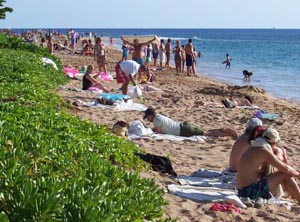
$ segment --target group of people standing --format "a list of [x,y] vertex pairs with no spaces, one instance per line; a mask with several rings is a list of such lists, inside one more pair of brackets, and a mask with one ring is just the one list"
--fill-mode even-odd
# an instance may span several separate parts
[[122,61],[127,60],[130,50],[134,51],[133,52],[132,59],[141,65],[151,65],[153,60],[154,67],[158,67],[158,59],[159,61],[159,68],[169,70],[170,68],[171,55],[174,54],[174,60],[177,73],[181,73],[185,71],[185,66],[187,67],[186,71],[188,76],[196,74],[196,59],[198,54],[195,48],[192,43],[192,39],[189,39],[187,45],[181,45],[180,41],[176,39],[176,45],[172,49],[172,39],[168,38],[166,44],[164,39],[161,39],[159,43],[153,41],[157,40],[156,37],[146,42],[140,43],[138,39],[136,39],[132,42],[128,41],[122,36],[120,37],[123,42],[122,50],[123,54]]

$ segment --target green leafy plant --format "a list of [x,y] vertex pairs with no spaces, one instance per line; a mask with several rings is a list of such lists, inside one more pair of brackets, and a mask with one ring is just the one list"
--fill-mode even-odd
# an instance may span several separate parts
[[[38,47],[25,44],[21,40],[0,35],[0,64],[1,68],[0,84],[0,221],[59,221],[64,222],[73,221],[102,221],[127,222],[148,220],[153,221],[161,221],[162,211],[161,207],[164,203],[162,196],[164,192],[155,185],[154,181],[140,178],[138,173],[127,173],[126,171],[140,170],[145,166],[140,160],[135,158],[134,153],[139,150],[134,144],[114,136],[107,130],[106,126],[99,126],[88,121],[83,121],[67,113],[67,106],[61,98],[54,93],[57,88],[66,82],[64,75],[50,66],[46,66],[42,63],[41,58],[48,55]],[[53,58],[57,63],[58,67],[62,68],[60,62]]]

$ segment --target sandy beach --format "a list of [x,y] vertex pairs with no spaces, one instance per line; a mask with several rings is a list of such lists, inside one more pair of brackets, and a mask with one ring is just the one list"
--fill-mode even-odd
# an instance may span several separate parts
[[[246,95],[251,95],[254,99],[254,104],[271,113],[277,113],[281,116],[274,121],[264,121],[265,126],[274,126],[279,132],[282,140],[279,144],[286,147],[289,164],[300,170],[300,152],[298,148],[300,144],[300,129],[298,124],[300,117],[300,109],[298,105],[289,101],[272,97],[262,89],[250,86],[238,87],[228,85],[200,76],[187,76],[183,73],[178,76],[173,68],[168,71],[156,71],[157,79],[151,85],[165,91],[157,92],[143,92],[145,106],[156,108],[158,112],[178,121],[189,121],[197,124],[205,130],[226,127],[237,130],[239,134],[243,133],[248,119],[252,117],[257,110],[236,108],[228,109],[213,104],[221,104],[221,100],[227,97],[242,98]],[[221,171],[228,167],[230,150],[234,142],[233,138],[225,137],[216,138],[208,137],[205,143],[187,141],[173,142],[166,140],[142,139],[133,141],[143,151],[158,155],[170,157],[174,169],[178,175],[189,175],[201,168]],[[197,221],[206,222],[215,221],[300,221],[298,217],[300,210],[297,206],[290,211],[283,207],[279,207],[268,205],[260,209],[252,208],[242,209],[240,213],[209,211],[212,203],[201,203],[179,197],[165,192],[164,198],[168,204],[164,208],[164,216],[173,218],[180,222]],[[143,112],[136,111],[122,112],[93,107],[73,106],[69,111],[83,119],[91,120],[97,124],[106,125],[110,128],[118,120],[129,122],[140,120],[148,127],[152,127],[151,123],[143,120]],[[81,89],[82,84],[81,80],[71,79],[68,84],[58,90],[59,94],[71,103],[81,101],[89,102],[95,99],[96,94],[89,92],[80,92],[66,89]],[[73,67],[91,64],[97,67],[93,57],[72,55],[65,51],[56,51],[55,55],[61,59],[63,65],[68,65]],[[163,189],[169,184],[177,183],[172,178],[154,171],[141,172],[142,177],[153,179]],[[108,60],[108,70],[112,72],[116,64],[121,58],[121,53],[115,49],[109,48]],[[119,86],[114,79],[110,82],[104,82],[105,86],[115,91]]]

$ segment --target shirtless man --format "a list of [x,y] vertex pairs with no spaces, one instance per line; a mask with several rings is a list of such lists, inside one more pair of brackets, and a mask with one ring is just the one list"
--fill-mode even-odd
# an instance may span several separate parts
[[134,39],[133,43],[129,42],[130,41],[125,40],[123,36],[120,37],[123,42],[133,47],[134,49],[132,57],[132,60],[136,61],[138,64],[143,65],[144,65],[144,50],[143,52],[144,46],[145,46],[151,43],[156,40],[156,37],[155,37],[151,40],[147,42],[143,43],[139,43],[139,41],[138,39]]
[[253,133],[253,132],[258,126],[262,126],[263,124],[261,120],[257,118],[251,118],[248,122],[247,127],[244,133],[238,137],[238,138],[233,145],[230,155],[229,163],[230,171],[232,172],[236,172],[240,161],[240,159],[243,154],[250,146],[251,137]]
[[167,41],[167,43],[165,47],[166,58],[166,62],[165,67],[168,71],[170,67],[170,61],[172,49],[171,48],[171,41],[170,37]]
[[[279,159],[274,153],[275,144],[280,141],[279,133],[274,128],[267,128],[264,132],[262,136],[251,142],[251,149],[247,149],[245,153],[242,156],[240,162],[244,163],[238,165],[237,178],[238,195],[241,197],[248,197],[255,200],[256,198],[270,199],[277,190],[280,185],[287,191],[289,195],[300,203],[300,190],[294,178],[300,176],[299,172]],[[265,170],[269,165],[273,166],[279,170],[268,175],[265,174]]]
[[193,72],[193,68],[192,70],[193,64],[194,59],[195,61],[195,56],[192,43],[192,39],[189,39],[188,43],[185,47],[186,60],[185,63],[186,61],[187,71],[187,75],[190,76],[192,74],[196,74],[194,73]]

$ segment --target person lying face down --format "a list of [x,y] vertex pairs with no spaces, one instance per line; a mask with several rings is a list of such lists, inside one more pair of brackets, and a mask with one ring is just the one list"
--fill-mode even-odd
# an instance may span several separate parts
[[[237,174],[237,181],[238,195],[241,197],[248,197],[254,200],[258,198],[270,199],[277,191],[281,184],[284,190],[294,199],[296,199],[300,204],[300,190],[294,177],[300,177],[299,171],[293,168],[286,163],[280,160],[274,153],[276,153],[275,146],[280,141],[279,132],[272,128],[267,128],[264,132],[262,136],[257,138],[251,142],[251,148],[246,150],[239,161],[242,163],[238,165]],[[275,167],[278,171],[266,175],[265,169],[268,164]]]
[[177,136],[192,137],[190,136],[198,135],[213,136],[218,137],[229,136],[235,139],[237,138],[237,133],[236,131],[229,128],[213,129],[209,130],[205,132],[200,128],[194,124],[189,122],[184,121],[183,123],[178,122],[166,116],[159,114],[157,114],[154,108],[150,107],[145,111],[144,116],[143,118],[149,120],[147,121],[153,122],[154,127],[152,130],[157,133],[174,135]]

